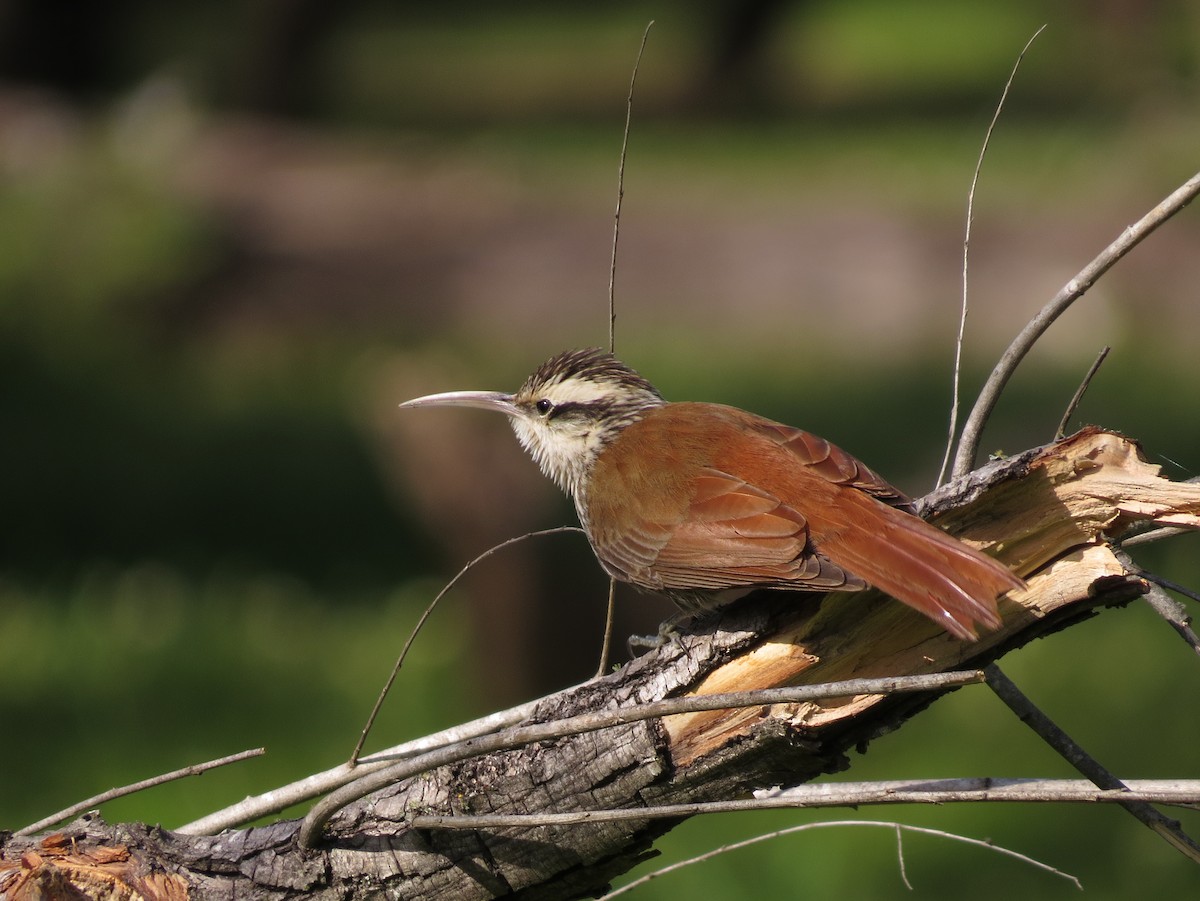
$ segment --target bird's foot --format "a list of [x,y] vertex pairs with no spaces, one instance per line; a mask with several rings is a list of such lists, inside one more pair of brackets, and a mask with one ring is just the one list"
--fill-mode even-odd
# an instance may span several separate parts
[[627,639],[627,646],[631,657],[636,657],[667,645],[678,642],[682,634],[679,626],[682,621],[688,618],[688,614],[678,613],[668,618],[659,625],[657,633],[653,635],[630,635]]

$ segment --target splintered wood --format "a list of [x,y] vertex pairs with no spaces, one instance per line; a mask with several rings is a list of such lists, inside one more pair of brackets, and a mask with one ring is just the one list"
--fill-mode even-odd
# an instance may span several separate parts
[[[1015,461],[972,502],[931,519],[965,541],[998,557],[1026,581],[1027,587],[1000,600],[1003,626],[973,642],[957,641],[926,618],[875,592],[826,595],[818,604],[802,605],[757,647],[710,672],[693,690],[697,695],[856,678],[936,672],[967,665],[1041,621],[1083,611],[1099,604],[1127,599],[1138,588],[1106,544],[1140,521],[1200,530],[1200,484],[1174,482],[1162,477],[1159,467],[1146,461],[1135,441],[1114,433],[1090,428]],[[678,715],[664,720],[674,763],[681,767],[706,756],[768,719],[814,731],[855,717],[884,699],[879,696],[863,696],[799,705]]]
[[28,850],[15,859],[0,860],[0,896],[11,901],[41,901],[45,899],[111,899],[115,901],[185,901],[189,896],[187,882],[178,875],[155,871],[135,858],[124,844],[80,848],[67,836],[57,833],[41,839],[36,850]]

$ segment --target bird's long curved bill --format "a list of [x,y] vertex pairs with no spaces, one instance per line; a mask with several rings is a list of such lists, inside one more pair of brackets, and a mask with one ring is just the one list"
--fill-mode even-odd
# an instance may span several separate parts
[[474,391],[453,391],[424,396],[401,403],[399,408],[432,407],[438,406],[453,407],[469,407],[496,411],[511,415],[516,413],[517,409],[512,396],[498,392]]

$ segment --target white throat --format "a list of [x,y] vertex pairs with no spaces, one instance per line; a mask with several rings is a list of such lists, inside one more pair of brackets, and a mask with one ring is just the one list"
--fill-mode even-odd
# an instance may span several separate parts
[[604,437],[600,428],[573,429],[555,429],[540,421],[529,421],[519,416],[509,420],[519,442],[538,464],[543,473],[557,484],[577,505],[595,460],[604,445]]

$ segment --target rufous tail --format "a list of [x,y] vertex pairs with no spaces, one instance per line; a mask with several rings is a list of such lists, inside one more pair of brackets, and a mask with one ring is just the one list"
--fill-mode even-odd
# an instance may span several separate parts
[[838,535],[838,540],[815,549],[849,572],[931,618],[959,639],[978,639],[976,624],[993,630],[1001,625],[996,599],[1005,592],[1022,588],[1025,583],[998,561],[978,551],[918,517],[863,495],[860,502],[875,507],[865,518],[873,523],[871,528],[855,527],[839,529],[836,524],[828,524]]

